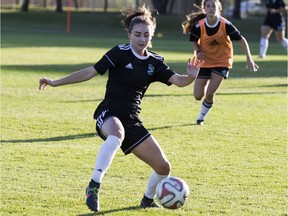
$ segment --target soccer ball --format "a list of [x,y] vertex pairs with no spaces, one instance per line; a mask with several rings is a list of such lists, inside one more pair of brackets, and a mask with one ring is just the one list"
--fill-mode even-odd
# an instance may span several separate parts
[[156,192],[156,197],[159,203],[165,208],[172,209],[176,209],[182,207],[187,199],[190,193],[188,184],[182,179],[178,177],[175,177],[171,176],[159,181],[161,182],[157,185]]

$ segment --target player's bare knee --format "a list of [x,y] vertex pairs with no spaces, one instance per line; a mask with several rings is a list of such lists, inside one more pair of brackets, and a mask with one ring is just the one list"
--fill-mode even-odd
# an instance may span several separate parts
[[161,164],[160,162],[158,166],[156,170],[155,168],[155,172],[160,175],[169,175],[171,170],[171,164],[167,161],[163,161]]
[[200,101],[203,97],[204,96],[194,95],[194,98],[198,101]]
[[121,142],[124,140],[125,136],[124,137],[125,132],[119,129],[120,130],[113,130],[113,132],[109,135],[113,135],[117,137],[121,140]]
[[281,43],[283,39],[283,37],[276,37],[277,42]]

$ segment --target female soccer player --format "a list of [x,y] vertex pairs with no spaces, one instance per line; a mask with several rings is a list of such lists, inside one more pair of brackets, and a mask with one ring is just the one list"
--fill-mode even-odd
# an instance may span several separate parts
[[95,112],[94,117],[96,121],[96,129],[99,135],[104,141],[98,153],[91,181],[86,189],[86,205],[93,211],[99,211],[99,191],[102,180],[114,157],[117,150],[121,148],[125,155],[132,153],[137,157],[152,167],[153,171],[149,180],[148,185],[140,204],[141,208],[152,207],[159,207],[154,201],[156,186],[161,180],[169,175],[171,166],[163,151],[156,140],[143,125],[139,117],[141,100],[150,84],[156,81],[169,85],[173,84],[180,87],[186,86],[192,83],[196,78],[203,61],[194,59],[187,64],[187,75],[179,75],[168,67],[161,56],[148,50],[151,45],[151,41],[155,31],[156,25],[156,21],[147,7],[143,6],[136,9],[127,9],[122,11],[124,18],[122,22],[127,32],[130,43],[116,46],[110,50],[93,66],[75,72],[63,78],[57,80],[53,80],[46,78],[41,78],[39,82],[39,90],[44,89],[46,85],[55,87],[89,80],[99,74],[103,75],[108,69],[109,73],[106,89],[105,99],[100,103]]
[[287,8],[284,1],[282,0],[266,0],[266,4],[267,12],[263,25],[262,24],[261,29],[260,50],[259,55],[261,58],[265,58],[269,43],[269,39],[273,31],[274,30],[276,38],[277,41],[281,43],[281,44],[286,50],[287,53],[288,49],[288,40],[285,36],[285,22],[283,14],[287,9]]
[[253,71],[258,71],[258,65],[252,60],[249,46],[245,38],[240,33],[233,24],[220,15],[222,8],[222,6],[219,0],[203,0],[200,7],[196,6],[200,11],[187,15],[187,20],[182,23],[183,33],[190,33],[190,40],[192,43],[194,50],[194,54],[197,58],[205,61],[200,70],[197,78],[194,83],[194,96],[196,100],[201,100],[205,95],[199,115],[196,121],[196,125],[202,125],[206,116],[212,107],[215,97],[216,92],[224,79],[228,78],[229,70],[232,66],[233,60],[233,46],[231,40],[236,40],[240,42],[240,45],[246,55],[247,68]]

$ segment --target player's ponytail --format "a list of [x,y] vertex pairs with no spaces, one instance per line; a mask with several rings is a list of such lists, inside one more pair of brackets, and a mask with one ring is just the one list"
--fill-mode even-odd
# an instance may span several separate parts
[[200,20],[206,17],[206,13],[202,12],[195,12],[193,13],[192,13],[186,16],[187,19],[183,22],[182,21],[182,26],[183,32],[184,34],[189,33],[199,20]]

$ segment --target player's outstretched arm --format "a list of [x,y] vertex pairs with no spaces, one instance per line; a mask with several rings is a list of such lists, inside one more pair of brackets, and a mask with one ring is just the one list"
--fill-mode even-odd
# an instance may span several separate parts
[[242,39],[238,42],[240,42],[240,45],[246,56],[246,61],[247,63],[246,68],[251,71],[255,72],[258,71],[259,67],[253,60],[251,56],[250,48],[249,47],[248,43],[244,37],[242,35]]
[[75,72],[67,76],[57,80],[54,80],[47,78],[44,77],[39,80],[39,90],[44,90],[48,84],[49,85],[55,87],[59,86],[64,85],[82,82],[86,81],[92,78],[98,74],[96,70],[95,70],[93,66],[86,68]]

